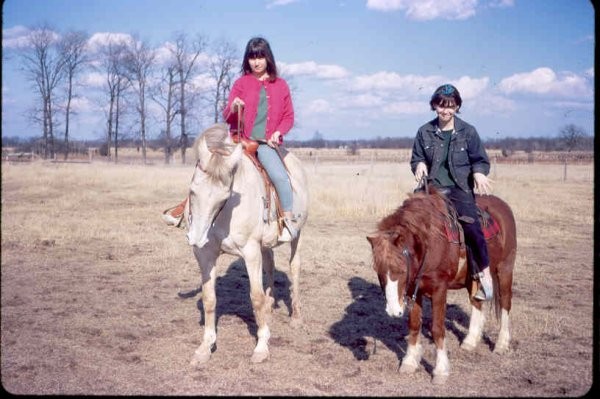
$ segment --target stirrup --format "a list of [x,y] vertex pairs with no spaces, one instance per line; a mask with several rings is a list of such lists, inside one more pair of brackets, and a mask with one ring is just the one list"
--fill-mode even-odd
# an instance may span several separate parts
[[[293,224],[294,222],[288,218],[284,218],[283,220],[285,229],[288,231],[289,235],[289,241],[292,241],[297,238],[298,234],[298,230]],[[283,240],[280,241],[288,241],[288,237],[285,236],[287,236],[284,231],[284,233],[282,236]]]
[[483,278],[483,272],[478,273],[479,281],[479,287],[477,291],[474,296],[475,299],[482,301],[490,301],[493,296],[493,284],[491,278],[487,279]]

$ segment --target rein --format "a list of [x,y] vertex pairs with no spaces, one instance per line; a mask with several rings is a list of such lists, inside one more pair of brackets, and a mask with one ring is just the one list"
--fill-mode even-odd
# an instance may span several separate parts
[[407,303],[407,313],[411,314],[410,313],[413,305],[416,300],[419,285],[425,268],[424,268],[426,253],[419,267],[414,283],[415,285],[414,291],[411,298],[408,295],[408,288],[410,281],[411,259],[410,254],[407,247],[403,247],[402,253],[406,259],[407,269],[407,277],[403,295],[405,303]]

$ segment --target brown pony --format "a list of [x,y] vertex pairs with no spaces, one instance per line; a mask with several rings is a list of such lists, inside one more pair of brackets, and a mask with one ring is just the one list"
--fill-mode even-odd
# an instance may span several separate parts
[[[449,375],[449,364],[445,343],[445,321],[447,294],[448,289],[468,288],[472,309],[468,334],[461,344],[462,349],[473,350],[481,338],[485,319],[481,302],[473,298],[477,287],[468,271],[464,244],[448,238],[446,225],[450,219],[445,196],[431,187],[429,193],[422,192],[409,195],[400,208],[379,222],[378,231],[367,236],[373,251],[374,267],[386,299],[386,311],[390,316],[401,317],[408,305],[409,334],[406,353],[401,363],[400,372],[414,373],[421,362],[422,348],[419,339],[422,322],[422,301],[424,296],[431,300],[432,316],[431,331],[437,354],[435,367],[433,371],[433,383],[444,383]],[[487,241],[490,260],[490,270],[493,278],[495,315],[501,324],[494,352],[501,353],[508,351],[510,342],[510,330],[509,313],[511,309],[513,271],[517,248],[515,220],[510,207],[499,198],[491,195],[483,196],[476,195],[477,206],[489,214],[499,227],[499,232]]]

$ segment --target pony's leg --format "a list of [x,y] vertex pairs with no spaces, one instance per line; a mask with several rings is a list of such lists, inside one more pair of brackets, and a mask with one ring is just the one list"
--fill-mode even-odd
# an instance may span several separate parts
[[270,248],[262,248],[262,256],[263,268],[267,276],[267,285],[270,289],[271,294],[275,299],[274,278],[274,267],[275,269],[273,250]]
[[450,367],[445,344],[445,324],[447,290],[444,288],[439,288],[433,293],[431,302],[432,306],[432,335],[436,348],[436,364],[433,373],[433,384],[441,384],[445,383],[449,375],[449,371]]
[[[496,344],[494,348],[494,352],[500,354],[506,353],[509,349],[511,337],[510,330],[510,320],[509,316],[512,304],[512,283],[513,278],[512,271],[514,267],[515,257],[515,251],[505,261],[499,264],[498,269],[498,287],[495,291],[499,297],[496,301],[496,314],[500,321],[500,328]],[[498,306],[500,309],[500,314],[498,315]]]
[[510,335],[510,322],[509,313],[506,309],[502,309],[501,312],[500,321],[501,325],[496,344],[494,350],[495,353],[502,354],[507,353],[509,349],[511,336]]
[[299,282],[301,263],[301,258],[298,252],[300,245],[301,230],[296,238],[296,239],[291,242],[290,267],[292,279],[291,286],[291,304],[292,308],[291,319],[291,327],[299,327],[302,323],[300,308],[300,297]]
[[257,330],[258,341],[253,353],[251,360],[255,363],[261,362],[267,359],[269,355],[268,342],[270,336],[269,323],[274,300],[270,295],[270,287],[265,293],[262,282],[263,275],[262,262],[262,252],[259,243],[249,243],[244,249],[244,259],[249,277],[250,287],[250,295],[254,314],[258,329]]
[[192,367],[197,367],[206,362],[210,359],[213,347],[216,342],[216,300],[215,285],[216,275],[215,260],[209,261],[202,259],[199,252],[195,246],[194,252],[201,268],[202,278],[202,299],[204,311],[204,333],[202,342],[195,352],[191,362]]
[[405,355],[402,360],[400,371],[402,373],[414,373],[417,369],[421,361],[423,350],[420,341],[420,333],[422,321],[422,298],[418,297],[417,301],[413,305],[412,309],[409,315],[409,319],[408,323],[409,329],[409,334],[407,342],[407,350]]
[[481,339],[485,322],[485,316],[482,309],[482,302],[472,299],[471,300],[471,313],[468,333],[467,335],[461,344],[461,348],[465,350],[470,351],[474,350]]

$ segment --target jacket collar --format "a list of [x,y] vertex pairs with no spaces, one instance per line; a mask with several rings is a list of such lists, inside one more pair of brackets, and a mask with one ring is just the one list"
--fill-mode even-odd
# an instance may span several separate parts
[[[453,133],[455,134],[465,129],[467,125],[464,121],[456,116],[454,118],[454,131]],[[436,118],[428,122],[426,126],[426,130],[435,133],[439,131],[440,131],[438,124],[438,119],[436,116]]]

